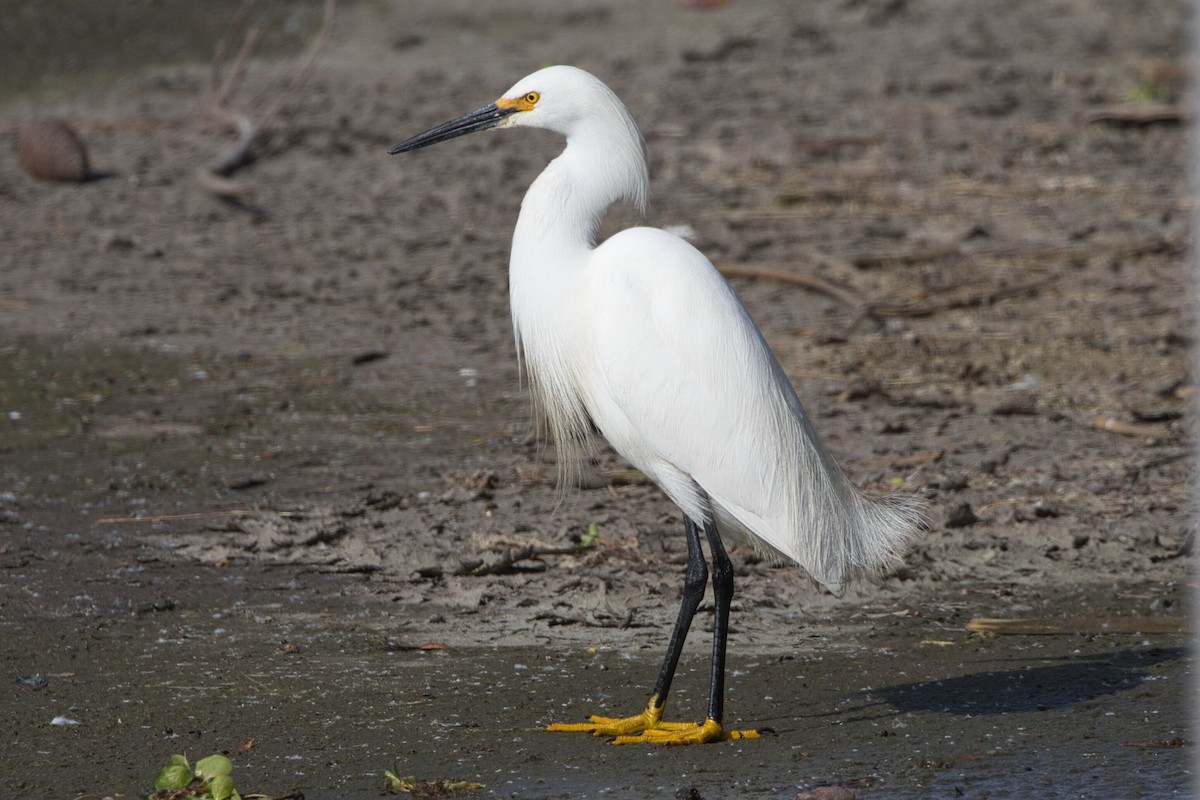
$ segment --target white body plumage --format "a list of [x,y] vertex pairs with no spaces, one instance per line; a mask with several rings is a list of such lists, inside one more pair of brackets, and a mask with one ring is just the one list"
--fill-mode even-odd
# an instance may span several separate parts
[[920,521],[915,499],[903,495],[877,499],[859,492],[820,441],[788,379],[736,294],[707,258],[681,238],[650,227],[624,230],[595,247],[594,235],[605,209],[622,198],[644,206],[649,190],[643,141],[627,110],[603,83],[580,69],[559,66],[541,70],[517,83],[501,99],[535,98],[533,106],[500,121],[498,127],[525,125],[552,129],[566,135],[567,147],[529,187],[514,234],[510,267],[511,310],[518,347],[536,398],[566,464],[577,458],[593,423],[624,458],[654,481],[697,524],[714,520],[722,534],[739,534],[791,560],[836,594],[854,573],[877,569],[895,559]]

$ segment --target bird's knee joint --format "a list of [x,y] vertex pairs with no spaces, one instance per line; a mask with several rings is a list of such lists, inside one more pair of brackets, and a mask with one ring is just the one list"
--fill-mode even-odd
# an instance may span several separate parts
[[727,596],[732,595],[734,586],[734,572],[732,564],[728,562],[713,564],[712,577],[714,592],[724,594]]
[[708,570],[703,561],[690,563],[685,576],[684,587],[684,591],[686,595],[697,594],[702,594],[707,584],[709,575]]

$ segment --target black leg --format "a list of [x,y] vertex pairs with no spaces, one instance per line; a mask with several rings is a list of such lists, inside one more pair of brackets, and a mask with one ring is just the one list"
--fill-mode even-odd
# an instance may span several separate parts
[[730,606],[734,591],[734,579],[733,566],[725,550],[715,525],[710,522],[704,528],[711,553],[715,611],[708,719],[718,723],[722,723],[723,711],[725,662]]
[[684,524],[688,545],[688,557],[682,602],[679,613],[654,690],[654,705],[661,709],[665,703],[688,631],[696,611],[703,597],[708,579],[708,571],[704,558],[699,533],[695,524],[685,516]]
[[670,745],[702,744],[708,742],[752,739],[761,738],[758,730],[726,730],[722,727],[725,660],[731,599],[734,591],[733,567],[714,524],[710,523],[703,526],[711,554],[715,603],[714,632],[708,715],[703,722],[690,723],[662,721],[663,711],[688,631],[704,593],[709,573],[705,560],[698,525],[685,517],[685,531],[688,543],[688,558],[683,596],[679,613],[651,699],[642,713],[629,717],[616,718],[593,715],[584,723],[554,723],[547,730],[587,732],[599,736],[611,736],[614,744],[655,743]]

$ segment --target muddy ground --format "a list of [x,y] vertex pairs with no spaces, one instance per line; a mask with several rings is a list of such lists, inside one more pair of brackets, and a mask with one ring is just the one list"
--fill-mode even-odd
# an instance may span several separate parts
[[[230,752],[240,790],[315,797],[377,797],[385,772],[482,783],[476,795],[516,797],[782,797],[833,784],[864,797],[1185,797],[1190,766],[1184,600],[1192,584],[1190,294],[1186,132],[1175,114],[1186,4],[994,3],[736,1],[714,9],[627,1],[467,3],[344,5],[328,52],[305,89],[285,104],[262,159],[235,177],[254,191],[240,206],[216,201],[195,178],[232,140],[204,111],[205,64],[143,65],[146,20],[133,13],[122,23],[130,64],[64,73],[6,97],[6,127],[46,112],[68,117],[86,141],[100,179],[79,186],[37,183],[0,156],[0,731],[0,793],[7,797],[140,796],[172,753]],[[831,599],[794,572],[738,548],[728,721],[774,729],[765,740],[688,749],[614,748],[583,736],[543,734],[537,726],[594,712],[633,713],[646,699],[680,592],[685,548],[676,510],[605,451],[582,487],[558,499],[552,451],[536,443],[509,331],[505,274],[509,238],[523,190],[561,143],[527,131],[471,137],[397,159],[385,154],[393,142],[492,100],[523,74],[558,61],[598,73],[626,101],[646,136],[652,171],[651,225],[678,226],[721,267],[781,270],[843,287],[853,300],[765,278],[732,278],[832,448],[862,487],[919,491],[929,499],[930,528],[894,574]],[[686,719],[703,713],[708,641],[695,630],[671,707]],[[964,627],[975,616],[1019,619],[1046,635],[978,635]],[[253,62],[239,103],[277,86],[275,65]],[[293,22],[296,47],[318,16],[308,4]],[[605,233],[637,219],[630,209],[613,209]]]

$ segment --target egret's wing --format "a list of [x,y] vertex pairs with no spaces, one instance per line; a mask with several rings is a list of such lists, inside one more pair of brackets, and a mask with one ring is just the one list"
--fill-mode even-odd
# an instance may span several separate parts
[[[619,233],[596,250],[589,296],[592,348],[599,379],[597,405],[611,404],[596,415],[598,424],[621,453],[658,479],[672,468],[691,477],[717,505],[777,550],[792,556],[791,536],[786,527],[789,488],[797,478],[797,451],[804,447],[796,395],[742,304],[708,259],[681,239],[653,229],[640,228]],[[687,510],[686,498],[672,497]]]
[[859,493],[821,443],[784,372],[736,295],[707,259],[688,244],[659,230],[640,228],[620,233],[595,250],[589,269],[589,292],[583,357],[593,359],[587,391],[589,412],[616,449],[655,480],[690,517],[701,520],[711,509],[723,524],[730,522],[804,567],[814,577],[838,593],[845,579],[857,571],[877,569],[895,558],[920,521],[919,503],[911,496],[872,497]]

